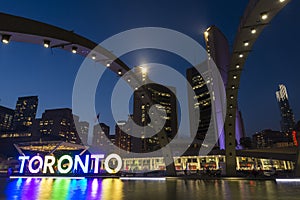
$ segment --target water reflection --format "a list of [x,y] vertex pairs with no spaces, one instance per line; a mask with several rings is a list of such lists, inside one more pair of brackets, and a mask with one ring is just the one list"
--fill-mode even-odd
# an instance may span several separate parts
[[221,199],[225,200],[238,199],[276,199],[280,198],[289,199],[298,199],[300,192],[300,184],[291,183],[277,184],[273,181],[244,181],[206,180],[178,180],[156,181],[122,181],[118,179],[84,179],[80,180],[39,178],[39,179],[32,178],[30,179],[17,179],[13,180],[5,179],[0,179],[0,199],[28,199],[32,200],[37,199],[83,199],[92,200],[96,199],[107,200],[138,199],[202,199]]
[[[38,199],[50,199],[52,193],[53,179],[36,179],[41,182],[40,183]],[[17,180],[19,181],[22,182],[22,179]]]

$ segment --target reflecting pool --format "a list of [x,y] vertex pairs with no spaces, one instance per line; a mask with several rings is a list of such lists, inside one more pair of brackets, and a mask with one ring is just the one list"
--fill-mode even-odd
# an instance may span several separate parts
[[153,199],[157,200],[164,199],[222,199],[226,200],[239,199],[299,199],[300,193],[300,183],[277,183],[274,181],[255,181],[235,180],[231,181],[225,180],[181,180],[151,181],[124,181],[117,179],[84,179],[80,180],[60,179],[39,178],[17,179],[8,179],[2,178],[0,181],[0,199],[7,199],[11,200],[16,199],[28,200],[41,199],[84,199],[91,200],[95,199],[108,200],[117,200],[126,199],[130,200],[137,199]]

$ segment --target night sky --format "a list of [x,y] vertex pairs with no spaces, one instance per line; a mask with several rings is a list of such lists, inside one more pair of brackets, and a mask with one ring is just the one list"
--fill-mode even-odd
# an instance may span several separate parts
[[[141,27],[162,27],[177,30],[191,37],[204,46],[203,32],[209,25],[216,25],[223,31],[232,45],[239,21],[248,2],[244,0],[236,1],[210,0],[202,1],[197,0],[177,1],[116,0],[104,1],[95,0],[87,1],[60,1],[56,0],[48,1],[19,0],[9,1],[2,0],[0,10],[2,12],[32,19],[73,31],[95,42],[99,43],[113,35],[129,29]],[[284,8],[281,12],[264,31],[255,45],[253,51],[249,57],[242,75],[239,96],[239,104],[244,120],[247,135],[251,135],[257,131],[268,128],[280,130],[280,114],[275,95],[279,83],[286,84],[288,90],[290,103],[294,112],[296,120],[300,120],[300,96],[298,88],[300,84],[300,67],[298,63],[300,48],[298,44],[300,44],[300,2],[295,0]],[[0,83],[1,87],[0,98],[0,105],[14,108],[18,96],[39,95],[38,118],[47,109],[59,108],[72,106],[72,90],[77,71],[84,58],[59,49],[46,49],[38,45],[12,42],[8,45],[0,44]],[[122,58],[127,65],[131,67],[148,62],[160,62],[169,65],[183,74],[188,66],[185,62],[172,59],[164,52],[147,50],[130,53]],[[98,88],[96,99],[100,103],[96,105],[97,112],[100,112],[100,120],[110,126],[113,132],[115,123],[110,113],[110,95],[114,84],[118,79],[114,73],[106,73]]]

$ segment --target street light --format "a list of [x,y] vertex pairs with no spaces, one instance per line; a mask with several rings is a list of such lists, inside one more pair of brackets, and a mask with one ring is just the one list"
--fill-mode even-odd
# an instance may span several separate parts
[[44,40],[44,46],[45,48],[49,48],[50,46],[50,41],[48,40]]
[[261,19],[264,20],[266,20],[268,18],[268,14],[266,13],[262,13],[261,15]]
[[251,30],[251,34],[256,34],[256,32],[257,32],[255,28],[252,28]]
[[110,60],[106,61],[106,67],[110,67],[112,62],[113,61]]
[[77,49],[79,49],[75,46],[73,46],[72,49],[72,53],[75,54],[77,53]]
[[10,40],[10,37],[12,36],[8,35],[2,35],[2,37],[1,42],[5,44],[8,44]]
[[245,41],[244,44],[245,47],[249,46],[249,41]]

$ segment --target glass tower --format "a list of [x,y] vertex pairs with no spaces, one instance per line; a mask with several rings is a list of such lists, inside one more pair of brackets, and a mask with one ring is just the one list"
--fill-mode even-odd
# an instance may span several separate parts
[[281,114],[281,131],[288,133],[292,131],[295,125],[295,122],[294,115],[291,108],[290,107],[288,99],[287,89],[286,89],[285,85],[281,84],[279,85],[279,89],[280,90],[276,91],[276,95],[277,99]]

